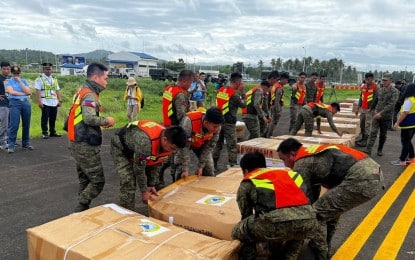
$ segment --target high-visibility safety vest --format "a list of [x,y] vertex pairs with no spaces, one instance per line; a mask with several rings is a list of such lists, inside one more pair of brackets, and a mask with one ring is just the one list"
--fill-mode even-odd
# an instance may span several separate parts
[[[283,86],[279,83],[278,82],[274,84],[271,89],[270,101],[270,105],[274,105],[276,103],[274,102],[279,102],[282,107],[284,104],[284,95]],[[276,93],[278,89],[282,89],[282,94],[280,98],[280,100],[276,100]]]
[[56,96],[49,95],[51,94],[51,91],[56,91],[58,86],[58,82],[56,78],[51,77],[52,81],[52,83],[50,86],[49,84],[43,76],[40,76],[40,81],[41,79],[43,87],[42,85],[41,92],[42,90],[44,94],[45,95],[41,97],[47,99],[52,99],[56,97]]
[[[98,101],[99,97],[91,89],[87,87],[83,87],[75,93],[73,98],[73,102],[67,121],[68,139],[73,142],[83,142],[87,143],[91,145],[101,145],[102,141],[102,135],[100,126],[94,126],[86,125],[83,120],[82,109],[81,103],[85,95],[89,93],[93,93]],[[96,110],[96,114],[98,117],[102,106],[97,105],[95,108]],[[88,128],[95,130],[93,131],[89,131]]]
[[[330,105],[325,104],[320,102],[308,102],[307,105],[314,111],[316,111],[317,108],[327,109],[329,111],[333,113],[333,107]],[[316,116],[315,114],[314,116]]]
[[305,100],[306,90],[306,86],[303,84],[299,82],[297,82],[297,90],[295,96],[296,101],[297,99],[297,105],[303,105]]
[[323,81],[320,81],[316,82],[317,89],[316,102],[321,102],[321,99],[323,95],[325,90],[325,86]]
[[313,145],[306,147],[301,147],[297,153],[294,161],[307,157],[316,155],[325,151],[331,150],[333,151],[334,165],[330,172],[322,182],[322,185],[328,188],[334,187],[341,183],[344,177],[347,173],[350,167],[358,161],[367,158],[368,156],[367,154],[343,145],[337,145],[325,144],[323,145]]
[[191,147],[196,148],[200,148],[207,141],[211,140],[213,136],[213,133],[208,133],[204,134],[203,131],[203,127],[202,125],[204,113],[200,111],[191,111],[193,112],[188,112],[187,114],[191,121],[192,128],[191,139]]
[[248,105],[244,108],[242,108],[242,114],[251,114],[256,115],[257,113],[257,111],[255,110],[252,98],[255,92],[260,88],[259,86],[255,86],[245,94],[246,100],[246,105]]
[[[413,96],[408,98],[412,104],[411,108],[408,112],[408,113],[404,120],[399,124],[399,128],[404,129],[415,128],[415,96],[414,98]],[[403,108],[402,106],[400,111],[401,113],[403,112]]]
[[162,133],[166,128],[161,125],[156,123],[156,122],[148,120],[138,120],[140,121],[135,121],[128,124],[127,128],[131,126],[131,125],[136,126],[146,134],[149,138],[151,142],[151,154],[144,158],[141,158],[146,160],[146,165],[151,166],[163,163],[170,156],[171,152],[163,151],[165,152],[160,152],[160,138]]
[[254,170],[244,176],[243,181],[251,181],[256,188],[258,201],[255,207],[255,212],[268,212],[276,209],[290,207],[300,206],[310,204],[305,193],[305,185],[302,176],[296,172],[288,170],[278,169],[260,168],[255,170]]
[[230,99],[235,93],[236,92],[234,88],[224,86],[219,89],[217,94],[216,97],[216,106],[221,110],[223,115],[227,114],[229,111],[229,101]]
[[361,101],[362,99],[361,107],[364,109],[369,109],[370,107],[370,105],[374,98],[374,91],[376,90],[377,86],[377,84],[376,83],[372,83],[369,88],[367,85],[368,84],[362,84],[361,89]]
[[181,93],[185,93],[184,92],[180,87],[173,85],[171,85],[166,87],[163,93],[162,102],[162,106],[163,120],[164,126],[171,126],[173,123],[177,125],[180,122],[175,122],[178,121],[174,118],[175,116],[175,112],[176,112],[173,104],[173,100],[177,94]]

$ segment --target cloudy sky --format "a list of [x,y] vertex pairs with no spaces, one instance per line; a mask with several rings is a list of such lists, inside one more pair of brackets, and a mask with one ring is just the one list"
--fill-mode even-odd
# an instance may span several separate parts
[[175,60],[182,58],[188,63],[231,64],[240,61],[255,67],[260,59],[268,65],[272,58],[302,58],[306,55],[321,60],[340,58],[346,63],[364,71],[377,69],[386,70],[415,70],[415,1],[409,0],[230,0],[110,0],[91,1],[87,0],[16,0],[0,2],[0,49],[30,49],[50,51],[56,54],[89,52],[98,49],[114,51],[131,51],[144,52],[160,59]]

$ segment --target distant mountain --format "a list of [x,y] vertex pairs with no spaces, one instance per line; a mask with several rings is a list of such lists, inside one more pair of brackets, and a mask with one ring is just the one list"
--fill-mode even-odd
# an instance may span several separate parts
[[106,61],[108,56],[108,55],[113,53],[112,51],[102,50],[96,50],[91,52],[85,53],[73,54],[74,56],[78,56],[85,57],[88,63],[91,61]]

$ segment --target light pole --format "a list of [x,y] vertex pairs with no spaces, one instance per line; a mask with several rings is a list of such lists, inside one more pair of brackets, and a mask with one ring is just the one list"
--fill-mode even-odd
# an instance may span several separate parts
[[304,55],[303,66],[303,72],[305,72],[305,68],[306,56],[306,51],[305,47],[302,47],[304,51]]

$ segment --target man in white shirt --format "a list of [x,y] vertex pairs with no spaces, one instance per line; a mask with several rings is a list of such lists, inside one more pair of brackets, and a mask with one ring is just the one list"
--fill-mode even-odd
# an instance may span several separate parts
[[[42,111],[41,121],[42,137],[43,139],[47,139],[49,137],[60,137],[61,135],[56,132],[55,125],[57,114],[58,108],[62,103],[62,99],[57,79],[51,75],[52,73],[52,63],[43,63],[43,73],[35,80],[36,96],[37,94],[38,105]],[[49,123],[49,129],[47,128]]]

